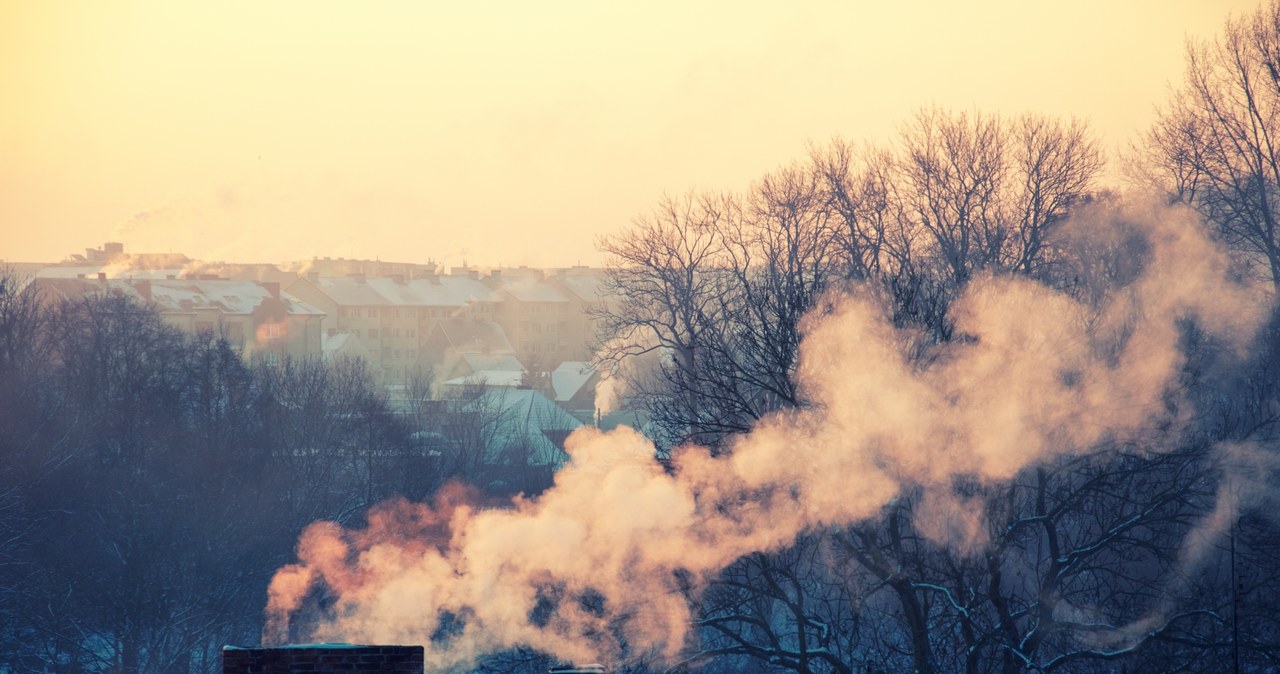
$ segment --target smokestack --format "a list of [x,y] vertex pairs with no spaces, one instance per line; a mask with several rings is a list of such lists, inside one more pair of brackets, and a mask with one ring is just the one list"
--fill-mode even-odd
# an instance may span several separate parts
[[261,284],[275,300],[280,300],[280,282],[264,281]]
[[98,272],[97,275],[97,280],[101,281],[105,281],[106,279],[106,273],[104,272]]
[[144,280],[138,280],[134,282],[134,286],[137,291],[146,301],[150,302],[152,299],[152,289],[150,280],[142,279]]
[[424,650],[422,646],[373,646],[329,643],[271,648],[241,648],[229,646],[223,648],[223,674],[324,674],[349,673],[355,671],[382,674],[424,674]]

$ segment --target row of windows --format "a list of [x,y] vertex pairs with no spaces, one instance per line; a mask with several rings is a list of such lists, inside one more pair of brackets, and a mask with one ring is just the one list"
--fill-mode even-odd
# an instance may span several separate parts
[[376,328],[369,329],[364,333],[359,329],[352,330],[353,334],[358,337],[367,336],[367,338],[373,340],[385,338],[389,339],[408,338],[415,338],[417,333],[415,329],[408,329],[402,330],[398,328],[381,330]]
[[[422,308],[417,310],[416,315],[414,309],[404,309],[402,314],[402,310],[397,308],[354,307],[340,306],[337,314],[342,318],[373,318],[394,319],[405,318],[412,319],[416,317],[421,320],[432,318],[446,318],[464,314],[465,310],[442,308]],[[472,312],[483,314],[490,313],[491,307],[484,304],[472,305]]]
[[526,313],[536,314],[545,313],[565,313],[568,309],[568,305],[564,303],[525,303],[525,309]]
[[538,342],[521,342],[521,350],[526,352],[535,354],[544,352],[549,354],[553,354],[557,352],[569,352],[572,348],[567,344],[562,342],[561,344]]

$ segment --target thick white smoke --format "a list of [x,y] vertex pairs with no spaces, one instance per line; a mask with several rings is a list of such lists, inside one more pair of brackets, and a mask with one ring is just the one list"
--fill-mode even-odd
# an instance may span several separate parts
[[834,302],[834,310],[808,318],[797,377],[813,407],[770,416],[719,458],[694,445],[676,449],[668,468],[653,460],[654,447],[635,430],[579,430],[566,443],[572,460],[545,494],[507,509],[475,509],[452,490],[430,505],[387,503],[370,515],[367,529],[349,530],[318,522],[301,536],[298,563],[279,570],[270,588],[266,642],[284,639],[313,589],[322,584],[335,599],[307,636],[311,639],[426,644],[429,669],[455,666],[491,652],[527,645],[569,661],[607,659],[624,640],[630,650],[673,656],[690,640],[686,593],[747,552],[780,548],[811,527],[854,522],[874,515],[905,487],[923,487],[927,495],[916,522],[923,534],[943,543],[972,547],[983,545],[981,517],[946,488],[958,477],[990,482],[1008,479],[1036,462],[1176,425],[1184,413],[1168,401],[1182,362],[1180,321],[1190,317],[1219,338],[1242,349],[1261,320],[1266,301],[1230,279],[1227,260],[1189,214],[1152,208],[1132,209],[1100,218],[1078,220],[1065,235],[1083,250],[1128,245],[1114,234],[1118,220],[1140,231],[1142,261],[1129,279],[1122,268],[1105,271],[1125,281],[1116,287],[1104,283],[1089,306],[1022,277],[985,277],[972,282],[952,309],[956,332],[964,337],[913,359],[905,355],[918,336],[893,328],[879,305],[854,291]]

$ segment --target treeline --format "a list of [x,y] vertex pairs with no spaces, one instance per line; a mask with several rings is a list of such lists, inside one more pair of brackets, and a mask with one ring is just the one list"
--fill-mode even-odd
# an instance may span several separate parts
[[[299,532],[313,521],[357,522],[369,505],[396,496],[422,500],[451,478],[484,485],[485,448],[502,421],[480,387],[456,399],[428,404],[430,381],[420,381],[413,403],[396,410],[359,361],[289,361],[276,365],[249,364],[227,340],[215,334],[184,335],[149,307],[111,293],[60,301],[40,297],[33,285],[12,274],[0,274],[0,672],[220,672],[220,648],[227,644],[256,645],[260,639],[267,584],[276,569],[290,561]],[[507,491],[530,486],[512,482]]]
[[[1152,248],[1126,203],[1153,198],[1171,219],[1193,210],[1216,243],[1229,250],[1235,280],[1261,289],[1256,309],[1272,317],[1241,356],[1183,317],[1180,352],[1186,363],[1161,415],[1178,419],[1155,427],[1150,435],[1066,450],[1002,483],[960,477],[944,488],[980,513],[978,547],[940,543],[939,528],[965,529],[965,521],[937,521],[924,486],[899,495],[873,520],[808,532],[786,551],[748,555],[726,570],[705,594],[689,597],[699,617],[682,669],[712,672],[1095,672],[1270,671],[1280,667],[1280,528],[1273,514],[1280,443],[1280,322],[1274,308],[1280,277],[1280,2],[1229,25],[1219,39],[1190,48],[1188,82],[1174,92],[1152,130],[1129,154],[1127,172],[1139,188],[1125,195],[1102,184],[1103,154],[1086,124],[1031,115],[1011,118],[927,109],[908,122],[893,145],[866,148],[842,141],[812,148],[808,158],[763,177],[745,193],[673,197],[603,244],[613,260],[610,289],[620,304],[600,315],[606,331],[601,363],[627,384],[631,402],[650,412],[650,433],[665,449],[693,441],[723,452],[765,415],[811,405],[796,369],[807,314],[824,311],[833,290],[873,299],[905,336],[901,349],[921,368],[958,339],[952,304],[977,278],[1024,277],[1099,312],[1143,274]],[[1104,223],[1084,236],[1072,220]]]

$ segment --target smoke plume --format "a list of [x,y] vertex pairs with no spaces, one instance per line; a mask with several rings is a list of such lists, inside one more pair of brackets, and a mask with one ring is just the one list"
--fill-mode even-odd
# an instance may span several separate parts
[[[797,375],[810,406],[767,417],[720,456],[696,446],[677,447],[666,467],[653,460],[655,448],[635,430],[579,430],[566,443],[573,461],[555,476],[553,489],[506,509],[476,509],[458,489],[444,491],[433,504],[386,503],[373,510],[363,530],[316,522],[300,538],[297,563],[281,568],[270,586],[266,642],[301,636],[316,640],[426,644],[428,667],[453,667],[495,651],[526,645],[566,660],[606,660],[623,648],[670,658],[689,644],[691,615],[686,597],[741,555],[788,546],[799,533],[823,525],[843,525],[873,516],[905,488],[923,488],[926,496],[915,520],[921,533],[941,543],[972,548],[983,546],[981,516],[950,489],[958,478],[989,483],[1008,479],[1037,462],[1096,448],[1101,443],[1173,433],[1189,414],[1172,387],[1185,358],[1178,345],[1188,319],[1232,348],[1244,349],[1267,302],[1230,278],[1228,261],[1188,213],[1148,207],[1129,207],[1069,222],[1060,234],[1064,260],[1074,249],[1100,267],[1082,272],[1073,296],[1018,276],[987,276],[971,281],[950,312],[957,340],[919,348],[921,336],[892,326],[881,306],[855,287],[807,320]],[[333,599],[322,611],[314,605],[318,590]]]

